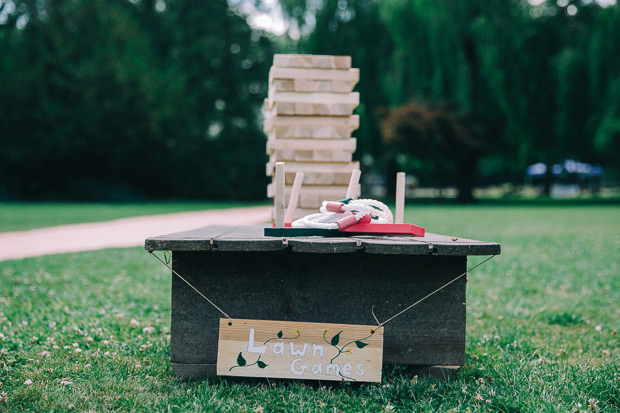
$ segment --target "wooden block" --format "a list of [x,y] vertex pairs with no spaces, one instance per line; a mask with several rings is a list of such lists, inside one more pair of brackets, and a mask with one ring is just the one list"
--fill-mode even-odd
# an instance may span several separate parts
[[227,376],[319,380],[381,382],[383,350],[383,329],[375,326],[287,321],[232,319],[221,318],[219,325],[219,334],[217,360],[217,374]]
[[279,92],[294,92],[295,90],[295,81],[293,80],[275,80],[272,86],[272,90]]
[[271,110],[271,113],[276,116],[300,116],[343,117],[347,117],[351,116],[355,105],[341,104],[320,104],[294,103],[283,103],[275,102]]
[[325,93],[315,92],[307,93],[285,92],[275,92],[272,89],[268,99],[269,103],[268,107],[274,103],[280,102],[285,103],[297,103],[320,104],[346,104],[355,106],[359,105],[359,93],[355,92],[346,94],[344,93]]
[[285,184],[284,180],[285,176],[285,164],[281,162],[275,162],[275,187],[274,206],[276,215],[275,222],[277,227],[284,227],[285,201]]
[[[286,164],[286,172],[296,173],[298,171],[306,173],[330,173],[337,174],[335,173],[348,174],[346,181],[343,185],[348,185],[350,176],[354,169],[359,169],[359,162],[346,163],[331,163],[327,164],[323,163],[319,164],[311,163],[291,162]],[[275,166],[275,162],[272,159],[266,166],[268,176],[272,176]]]
[[[335,200],[344,199],[346,196],[348,187],[344,186],[308,186],[302,186],[301,190],[304,194],[311,195],[315,195],[323,198],[323,200]],[[275,187],[273,182],[267,185],[267,198],[273,198],[275,194]],[[289,197],[293,187],[289,185],[285,187],[285,193],[287,197]],[[355,197],[358,197],[361,191],[361,187],[359,184],[354,189]]]
[[332,126],[278,126],[270,132],[266,132],[270,140],[277,140],[315,139],[319,139],[323,141],[336,140],[350,140],[352,132],[351,128],[336,128]]
[[342,81],[331,81],[331,90],[329,90],[333,93],[348,93],[352,91],[354,89],[356,82]]
[[[290,195],[288,198],[288,204],[285,216],[285,226],[290,223],[294,220],[295,211],[297,207],[299,199],[299,196],[303,180],[304,174],[303,172],[297,172],[295,178],[294,182],[290,190]],[[286,193],[286,187],[285,189],[285,195]]]
[[272,114],[279,116],[296,115],[297,115],[296,110],[295,104],[293,103],[275,103],[270,107]]
[[294,161],[295,159],[295,150],[286,149],[283,149],[279,150],[273,151],[272,155],[274,155],[274,160],[278,162],[285,162]]
[[271,67],[269,75],[269,81],[270,85],[275,79],[301,79],[324,80],[330,80],[354,82],[357,83],[359,80],[359,69],[337,70],[312,69],[294,68],[287,68]]
[[[344,150],[336,150],[334,151],[330,151],[331,153],[331,160],[334,162],[345,162],[347,163],[352,161],[352,152],[351,152]],[[316,154],[316,150],[315,153],[315,161],[317,161]]]
[[[332,81],[316,80],[311,82],[313,83],[312,84],[313,92],[324,92],[326,93],[333,92],[332,87]],[[295,92],[299,91],[296,88]]]
[[330,126],[342,128],[350,128],[354,130],[359,127],[359,115],[352,115],[348,117],[338,117],[336,118],[327,116],[323,117],[280,116],[277,116],[273,113],[269,113],[269,117],[265,121],[265,132],[270,132],[275,126],[317,126],[321,127]]
[[341,231],[347,233],[382,234],[395,234],[410,235],[424,237],[425,233],[425,228],[410,224],[378,224],[373,223],[369,224],[356,224]]
[[315,181],[317,185],[334,185],[336,182],[336,175],[338,174],[332,173],[316,173],[315,176]]
[[[312,185],[312,186],[321,185],[336,185],[337,181],[339,184],[337,185],[342,185],[342,182],[348,182],[349,177],[351,173],[305,173],[304,178],[304,187]],[[287,173],[285,176],[286,185],[292,185],[293,180],[295,175],[292,173]]]
[[275,54],[273,65],[277,67],[287,68],[313,68],[346,70],[351,68],[351,56],[312,55],[290,54]]
[[349,56],[333,56],[333,67],[336,69],[349,69],[351,66],[351,57]]
[[269,139],[314,139],[329,140],[333,139],[338,140],[347,140],[351,138],[352,133],[352,129],[347,127],[341,128],[329,126],[322,127],[306,126],[280,126],[273,128],[271,132],[267,131],[265,133],[269,134]]
[[291,160],[298,162],[312,162],[314,159],[314,154],[312,150],[300,150],[296,151],[292,151],[293,153],[293,159]]
[[299,199],[299,204],[300,208],[307,208],[311,209],[316,208],[318,209],[321,205],[323,200],[321,200],[319,196],[315,195],[310,195],[302,193],[301,192]]
[[[350,181],[351,173],[344,173],[340,174],[335,174],[334,177],[334,184],[337,185],[348,185]],[[354,169],[358,169],[360,168],[356,168]]]
[[319,93],[323,93],[342,94],[351,93],[355,86],[356,82],[344,81],[318,80],[306,79],[276,79],[270,86],[270,93],[277,92]]
[[353,138],[348,139],[336,139],[332,140],[322,139],[267,139],[267,153],[271,154],[276,150],[318,150],[339,151],[343,151],[349,154],[355,152],[356,149],[357,139]]
[[333,159],[332,155],[332,151],[328,150],[314,150],[312,159],[316,162],[331,162]]

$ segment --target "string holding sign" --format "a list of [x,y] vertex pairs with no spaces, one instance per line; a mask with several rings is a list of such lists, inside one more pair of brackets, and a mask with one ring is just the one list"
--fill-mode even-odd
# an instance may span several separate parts
[[490,260],[496,256],[491,256],[486,259],[480,263],[456,277],[447,283],[430,293],[425,296],[393,316],[382,322],[378,320],[374,313],[374,306],[372,306],[371,311],[373,316],[378,323],[377,328],[379,328],[406,312],[418,304],[450,285],[467,274]]
[[184,282],[196,292],[204,299],[208,302],[219,311],[226,317],[227,317],[229,321],[229,326],[232,322],[232,318],[208,298],[204,295],[183,277],[169,265],[170,261],[165,255],[166,259],[165,262],[151,250],[148,251],[164,265],[168,268]]

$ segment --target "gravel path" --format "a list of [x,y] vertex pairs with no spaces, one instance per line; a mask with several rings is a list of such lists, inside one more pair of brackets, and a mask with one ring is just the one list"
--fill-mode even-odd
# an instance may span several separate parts
[[154,215],[126,218],[103,222],[67,225],[24,231],[0,233],[0,261],[52,254],[94,250],[109,248],[143,246],[145,238],[165,234],[189,230],[215,224],[224,225],[246,225],[263,223],[269,220],[270,214],[268,205],[258,207],[237,208],[158,215]]

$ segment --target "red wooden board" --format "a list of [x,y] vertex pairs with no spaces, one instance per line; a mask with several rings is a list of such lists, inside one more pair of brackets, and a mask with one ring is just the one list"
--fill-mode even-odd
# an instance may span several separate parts
[[382,224],[373,223],[369,224],[356,224],[341,231],[341,232],[352,233],[386,234],[406,234],[423,237],[425,234],[425,228],[410,224]]

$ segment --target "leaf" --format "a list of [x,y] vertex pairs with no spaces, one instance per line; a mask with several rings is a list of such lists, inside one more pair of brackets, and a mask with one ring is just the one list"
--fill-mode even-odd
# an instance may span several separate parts
[[268,366],[268,365],[263,362],[259,360],[258,362],[257,360],[257,366],[262,369],[263,369]]
[[340,337],[340,335],[342,331],[340,331],[340,332],[333,336],[331,340],[331,345],[336,346],[338,345]]
[[245,366],[247,362],[246,361],[242,355],[242,352],[240,352],[237,358],[237,364],[240,366]]
[[367,346],[368,344],[369,343],[365,343],[359,340],[355,341],[356,346],[360,349],[361,349]]
[[282,338],[283,334],[283,333],[281,329],[277,334],[277,336],[278,338]]

